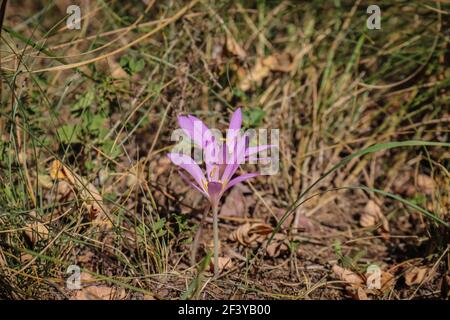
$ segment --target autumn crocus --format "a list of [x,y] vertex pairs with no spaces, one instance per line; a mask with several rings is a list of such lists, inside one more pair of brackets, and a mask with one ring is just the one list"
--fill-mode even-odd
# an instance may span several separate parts
[[252,147],[248,146],[248,136],[241,134],[242,118],[242,113],[239,107],[232,115],[228,131],[226,136],[225,143],[219,138],[199,119],[191,115],[178,117],[179,125],[195,145],[202,150],[205,166],[204,170],[197,164],[191,156],[174,152],[167,154],[172,162],[186,171],[193,178],[191,179],[180,170],[181,177],[190,185],[207,197],[211,205],[213,216],[214,254],[214,271],[217,276],[218,272],[218,209],[221,198],[225,191],[239,183],[259,175],[259,173],[250,173],[239,175],[234,177],[240,165],[246,161],[249,157],[258,152],[271,147],[267,145]]

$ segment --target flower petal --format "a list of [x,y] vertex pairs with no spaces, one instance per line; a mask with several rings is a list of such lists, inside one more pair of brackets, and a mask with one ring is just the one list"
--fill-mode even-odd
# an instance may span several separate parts
[[206,147],[206,144],[211,142],[213,141],[210,141],[213,135],[210,132],[209,128],[205,125],[203,121],[202,121],[196,117],[191,115],[186,116],[189,118],[192,124],[193,132],[193,136],[192,138],[202,149]]
[[205,125],[203,121],[192,115],[186,116],[178,116],[178,121],[179,125],[196,145],[201,148],[205,148],[206,144],[211,138],[212,135],[207,133],[210,132],[209,128]]
[[203,185],[206,180],[204,175],[201,169],[197,163],[190,157],[186,155],[174,153],[169,153],[168,156],[169,158],[174,164],[179,166],[188,172],[195,180],[200,187],[204,188]]
[[229,182],[231,178],[237,170],[239,168],[239,164],[226,164],[224,171],[222,175],[221,179],[225,184]]
[[192,122],[187,116],[178,116],[178,121],[179,125],[193,142],[201,145],[201,141],[195,141],[194,138],[194,130]]
[[244,181],[249,179],[260,175],[260,173],[247,173],[249,174],[244,174],[233,179],[226,185],[224,191],[225,191],[237,184]]
[[245,162],[245,153],[247,141],[247,137],[244,133],[244,135],[238,137],[236,143],[232,149],[228,150],[229,154],[227,154],[225,168],[223,173],[221,179],[225,184],[230,180],[237,170],[241,164]]
[[241,108],[238,108],[233,114],[230,121],[229,129],[238,131],[241,129],[242,123],[242,113]]
[[227,135],[226,140],[227,148],[228,150],[232,150],[234,148],[237,141],[235,140],[238,140],[242,124],[242,115],[241,108],[238,108],[233,114],[230,121],[229,128],[226,135]]
[[219,181],[220,166],[222,159],[223,147],[223,143],[215,136],[213,130],[207,133],[206,139],[207,139],[206,145],[203,151],[204,158],[206,166],[207,176],[208,181]]

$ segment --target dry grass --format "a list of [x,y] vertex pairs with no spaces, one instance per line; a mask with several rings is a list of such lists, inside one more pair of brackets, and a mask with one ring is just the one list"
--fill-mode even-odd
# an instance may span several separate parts
[[[2,84],[0,118],[0,297],[10,299],[62,299],[74,297],[75,292],[66,288],[68,265],[79,265],[89,279],[83,283],[102,283],[106,298],[151,299],[197,298],[202,299],[328,299],[365,298],[349,282],[332,271],[336,264],[365,279],[367,265],[376,264],[393,278],[392,285],[365,293],[374,299],[447,298],[450,274],[449,229],[444,225],[450,223],[449,74],[449,3],[434,1],[381,1],[382,30],[367,30],[366,25],[368,1],[127,1],[81,1],[82,30],[66,29],[66,8],[72,1],[59,0],[51,2],[24,0],[9,3],[3,25],[1,45]],[[167,158],[172,130],[177,127],[176,115],[187,113],[199,116],[213,127],[224,129],[234,108],[243,107],[247,126],[280,130],[280,173],[255,179],[228,197],[240,214],[221,218],[222,256],[231,257],[234,266],[213,279],[209,269],[209,247],[212,236],[210,218],[205,218],[203,233],[198,231],[207,202],[183,183]],[[245,224],[264,223],[271,228],[280,227],[276,239],[281,244],[276,253],[266,249],[267,242],[243,244],[227,238]],[[353,158],[323,176],[346,157],[374,145],[395,141],[417,141],[408,147],[388,148]],[[191,265],[191,246],[197,234],[199,246],[196,265]],[[367,217],[368,203],[373,203],[381,212]],[[431,147],[427,142],[448,143]]]

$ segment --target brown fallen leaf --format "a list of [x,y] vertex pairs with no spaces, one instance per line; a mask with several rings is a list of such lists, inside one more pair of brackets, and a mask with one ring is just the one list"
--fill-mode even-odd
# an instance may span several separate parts
[[383,231],[388,232],[389,232],[389,224],[386,218],[383,214],[380,207],[373,200],[369,200],[366,205],[360,218],[360,223],[362,227],[371,227],[380,222],[381,222]]
[[158,300],[155,298],[156,297],[150,294],[144,294],[143,299],[144,300]]
[[255,248],[259,245],[261,245],[266,248],[266,252],[269,257],[276,257],[289,250],[289,243],[285,234],[280,233],[276,233],[272,239],[271,243],[268,243],[269,238],[273,231],[273,229],[270,225],[263,223],[255,223],[253,224],[247,223],[242,225],[236,230],[231,233],[229,237],[230,240],[239,242],[240,244],[248,247]]
[[405,280],[405,283],[409,286],[410,286],[422,283],[424,280],[429,274],[429,269],[425,267],[413,267],[406,272],[404,276]]
[[[232,269],[234,266],[233,262],[231,258],[232,257],[219,257],[218,260],[218,267],[219,271],[228,270]],[[214,263],[213,259],[211,259],[210,266],[210,271],[213,272],[214,270]]]
[[35,245],[37,241],[43,240],[47,240],[49,236],[49,231],[47,227],[43,224],[40,222],[36,221],[25,225],[24,232],[25,235],[32,245]]
[[121,66],[117,61],[116,59],[111,56],[106,59],[107,61],[108,68],[113,79],[127,79],[131,77],[128,74]]
[[20,262],[22,263],[26,263],[32,260],[33,258],[34,257],[30,254],[26,253],[21,253],[20,256]]
[[341,267],[337,265],[333,265],[332,269],[334,273],[338,276],[339,279],[347,283],[352,286],[356,287],[361,286],[365,283],[364,279],[359,275],[352,271]]
[[268,244],[266,248],[266,252],[268,256],[274,258],[288,251],[289,249],[289,244],[285,235],[280,233],[276,233],[278,234],[275,234],[270,244]]
[[355,287],[348,287],[347,290],[352,296],[354,300],[370,300],[365,289],[361,287],[353,288]]
[[293,69],[293,65],[290,60],[290,56],[285,53],[280,54],[276,53],[263,58],[257,58],[254,67],[247,73],[242,69],[238,70],[238,75],[241,80],[238,85],[239,89],[243,91],[247,91],[251,88],[252,84],[260,85],[263,80],[271,74],[271,72],[289,72]]
[[384,292],[384,291],[388,291],[392,289],[394,287],[395,283],[395,277],[389,272],[382,271],[381,278],[381,288],[380,290]]
[[64,180],[58,180],[56,184],[55,191],[58,196],[59,199],[62,199],[68,197],[70,193],[74,191],[73,187],[71,187],[70,183]]
[[77,259],[78,263],[85,264],[90,262],[95,258],[95,254],[91,251],[86,251],[82,254],[78,255]]
[[76,292],[74,296],[71,300],[123,300],[126,296],[125,290],[121,288],[114,288],[106,286],[87,286]]
[[51,165],[50,170],[49,169],[50,176],[53,180],[64,179],[66,178],[66,176],[63,170],[63,166],[61,162],[58,160],[54,160]]
[[233,241],[236,241],[245,246],[251,246],[262,242],[268,234],[269,234],[274,230],[270,225],[263,223],[255,223],[253,224],[247,223],[242,225],[236,230],[230,234],[229,239]]
[[228,35],[226,41],[226,48],[228,52],[238,57],[243,60],[244,59],[245,59],[247,55],[245,51],[237,42],[232,35]]
[[269,58],[262,59],[258,58],[256,61],[255,66],[247,73],[245,75],[241,80],[238,85],[239,89],[243,91],[247,91],[251,88],[252,84],[260,85],[263,80],[270,75],[270,67],[268,66],[271,62],[272,58],[268,57]]
[[291,58],[290,54],[286,53],[276,53],[271,56],[270,57],[269,55],[270,59],[265,61],[265,64],[268,66],[271,71],[282,72],[286,73],[292,71],[295,65],[291,63]]
[[420,192],[421,192],[427,195],[432,195],[434,192],[435,187],[435,183],[433,179],[432,178],[428,176],[423,174],[419,174],[417,177],[417,186]]

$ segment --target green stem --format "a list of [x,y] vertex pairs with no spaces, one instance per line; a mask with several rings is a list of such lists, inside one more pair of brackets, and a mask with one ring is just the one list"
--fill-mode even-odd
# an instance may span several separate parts
[[214,251],[214,275],[217,276],[219,272],[218,260],[219,242],[218,221],[218,205],[214,205],[212,206],[213,214],[213,231]]

